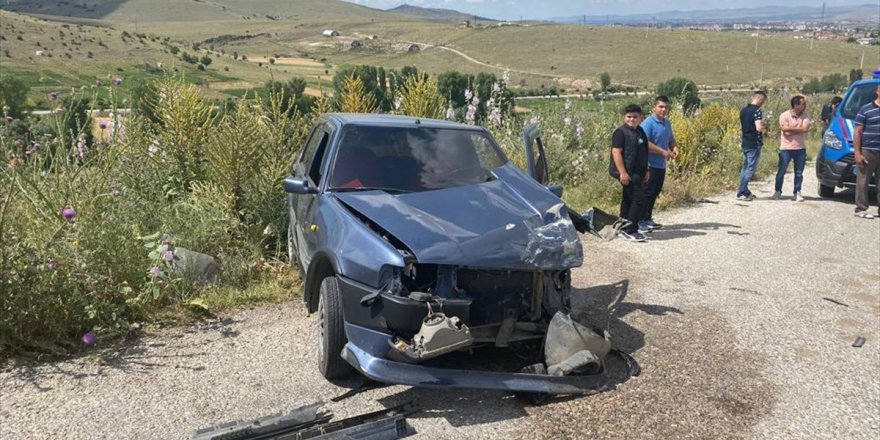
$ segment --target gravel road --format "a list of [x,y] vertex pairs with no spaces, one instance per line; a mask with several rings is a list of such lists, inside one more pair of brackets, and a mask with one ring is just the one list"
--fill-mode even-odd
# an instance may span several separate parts
[[[880,221],[854,218],[851,192],[832,200],[818,200],[811,167],[805,175],[806,203],[769,200],[773,187],[765,182],[752,188],[760,198],[752,203],[736,202],[730,194],[713,197],[688,208],[663,213],[661,221],[668,226],[647,243],[603,242],[584,237],[587,263],[574,272],[575,304],[583,318],[611,329],[617,346],[631,352],[643,367],[643,373],[606,393],[589,397],[560,399],[541,406],[527,406],[504,392],[423,390],[397,386],[373,389],[338,403],[324,406],[342,418],[414,400],[424,409],[410,418],[420,438],[880,438]],[[183,328],[172,328],[149,334],[121,348],[100,348],[69,360],[47,363],[10,362],[0,373],[0,439],[164,439],[187,438],[194,429],[230,420],[257,417],[337,396],[348,389],[326,383],[317,372],[312,321],[298,302],[252,308]],[[850,346],[858,335],[867,340],[861,349]]]

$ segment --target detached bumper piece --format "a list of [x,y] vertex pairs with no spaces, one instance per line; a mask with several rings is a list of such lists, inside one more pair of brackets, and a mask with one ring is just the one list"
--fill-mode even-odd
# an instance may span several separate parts
[[385,383],[406,385],[429,388],[481,389],[552,394],[583,395],[606,391],[612,388],[611,381],[604,371],[591,375],[554,376],[542,374],[495,372],[439,368],[394,361],[386,358],[392,336],[384,333],[346,323],[346,330],[349,340],[342,353],[343,358],[368,378]]
[[332,413],[317,413],[323,401],[296,409],[287,414],[276,414],[249,421],[230,422],[196,431],[192,436],[191,440],[303,440],[307,439],[334,440],[352,439],[393,440],[415,434],[415,430],[406,422],[406,416],[418,411],[418,407],[411,403],[332,422]]

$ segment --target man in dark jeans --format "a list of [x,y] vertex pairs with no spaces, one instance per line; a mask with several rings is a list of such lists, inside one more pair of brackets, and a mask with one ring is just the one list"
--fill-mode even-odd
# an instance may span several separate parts
[[619,181],[623,189],[620,211],[620,215],[631,223],[619,233],[625,240],[642,242],[646,240],[645,236],[638,231],[638,225],[644,215],[646,196],[646,185],[650,178],[650,174],[648,170],[648,139],[640,125],[642,114],[641,108],[637,105],[631,104],[624,109],[624,124],[614,131],[611,141],[611,162],[609,166],[609,173]]
[[753,201],[755,197],[748,188],[748,184],[755,173],[763,144],[763,134],[765,130],[762,113],[760,109],[766,99],[766,94],[762,91],[754,91],[750,103],[741,110],[740,115],[741,131],[742,135],[741,146],[743,153],[743,161],[739,183],[739,187],[736,198],[741,201]]
[[669,106],[669,98],[663,95],[659,95],[655,98],[652,109],[652,114],[645,118],[641,125],[648,139],[648,148],[649,152],[648,161],[649,170],[652,178],[647,187],[645,213],[638,229],[640,233],[648,233],[656,229],[660,229],[663,226],[653,221],[653,210],[657,199],[663,187],[665,179],[667,160],[677,158],[679,151],[668,116]]

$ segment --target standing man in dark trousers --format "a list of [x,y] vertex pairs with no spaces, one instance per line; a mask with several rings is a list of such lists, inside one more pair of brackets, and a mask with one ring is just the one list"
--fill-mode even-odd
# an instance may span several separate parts
[[762,113],[760,109],[766,99],[766,94],[762,91],[754,91],[750,103],[740,111],[741,135],[741,146],[743,154],[743,161],[736,199],[742,201],[753,201],[755,197],[748,188],[748,184],[755,173],[763,144],[763,135],[765,128]]
[[659,95],[655,98],[652,109],[652,113],[640,124],[648,139],[648,163],[651,179],[647,186],[644,219],[638,224],[639,233],[648,233],[655,229],[659,229],[663,226],[653,221],[653,209],[664,184],[667,164],[667,160],[677,158],[679,151],[668,116],[669,106],[669,98],[663,95]]
[[609,173],[621,183],[623,191],[620,211],[620,215],[631,223],[619,233],[625,240],[640,242],[645,241],[646,237],[638,231],[638,224],[643,218],[645,207],[645,199],[646,183],[650,181],[650,174],[648,168],[648,139],[640,125],[643,110],[638,105],[632,104],[626,107],[624,111],[624,124],[614,131],[611,141],[611,161],[609,165]]
[[[870,181],[873,177],[880,187],[880,84],[876,89],[876,99],[862,107],[856,115],[853,136],[854,157],[855,163],[858,168],[856,186],[856,200],[855,216],[872,220],[875,216],[869,213],[868,193]],[[880,216],[880,188],[877,189],[878,216]]]

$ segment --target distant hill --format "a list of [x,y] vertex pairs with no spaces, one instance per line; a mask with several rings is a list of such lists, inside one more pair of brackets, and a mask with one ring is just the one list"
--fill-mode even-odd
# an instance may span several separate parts
[[0,9],[26,14],[56,16],[117,21],[208,21],[245,19],[263,20],[267,19],[274,20],[332,17],[346,17],[376,18],[389,16],[386,12],[338,0],[140,0],[0,0]]
[[[581,23],[585,20],[587,24],[604,24],[608,23],[629,24],[662,23],[715,22],[736,22],[818,21],[822,19],[822,7],[799,6],[772,6],[753,8],[721,9],[689,11],[668,11],[649,14],[615,15],[594,15],[562,17],[552,18],[552,21],[567,23]],[[825,9],[825,21],[835,22],[846,21],[855,21],[875,24],[880,22],[880,9],[877,4],[866,4],[853,6],[832,6]]]
[[426,8],[404,4],[397,7],[387,10],[387,12],[416,16],[436,20],[459,21],[469,20],[486,21],[496,21],[492,19],[464,13],[455,10],[436,8]]

